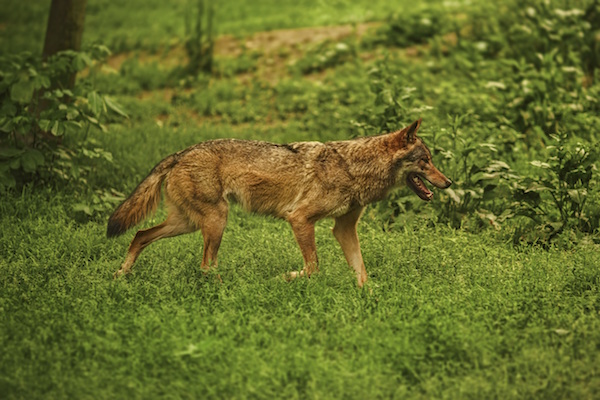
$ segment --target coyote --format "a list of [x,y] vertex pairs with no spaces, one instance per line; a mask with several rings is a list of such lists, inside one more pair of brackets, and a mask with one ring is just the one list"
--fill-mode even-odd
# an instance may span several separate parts
[[205,141],[173,154],[158,163],[127,199],[114,212],[108,220],[107,237],[117,236],[139,223],[158,207],[163,181],[168,213],[166,220],[157,226],[137,232],[129,247],[125,261],[114,276],[127,274],[142,250],[156,240],[201,230],[204,243],[201,269],[207,272],[210,266],[217,267],[217,254],[226,224],[230,201],[238,202],[246,211],[275,216],[289,222],[304,259],[303,270],[287,273],[288,279],[311,274],[318,271],[314,225],[319,220],[328,216],[335,219],[333,233],[342,249],[349,266],[354,269],[359,286],[363,286],[367,278],[356,229],[361,214],[368,204],[382,199],[390,189],[406,183],[422,200],[429,201],[434,195],[423,182],[423,178],[442,190],[452,184],[433,164],[430,151],[416,133],[422,123],[420,119],[400,131],[381,135],[334,142],[302,142],[286,144],[276,144],[259,141],[227,139]]

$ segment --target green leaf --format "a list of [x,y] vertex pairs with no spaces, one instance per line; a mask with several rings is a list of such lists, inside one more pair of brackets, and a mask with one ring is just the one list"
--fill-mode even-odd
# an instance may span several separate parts
[[550,164],[537,160],[533,160],[535,161],[531,161],[530,164],[536,167],[538,167],[542,168],[547,169],[551,168]]
[[91,209],[87,204],[82,203],[78,203],[73,206],[73,210],[77,212],[82,212],[89,216],[91,216],[93,213]]
[[577,204],[581,204],[587,195],[587,191],[584,189],[576,190],[578,189],[571,189],[567,191],[570,198],[573,202]]
[[7,133],[12,131],[13,129],[13,122],[11,118],[5,117],[0,119],[0,131],[5,132]]
[[128,118],[128,117],[127,113],[123,110],[120,104],[119,104],[108,96],[104,96],[104,100],[109,109],[126,118]]
[[80,122],[76,121],[66,121],[64,124],[65,128],[65,132],[68,134],[77,132],[82,129],[82,125]]
[[506,162],[498,160],[493,160],[490,164],[487,169],[489,170],[487,171],[495,171],[510,170],[510,167]]
[[506,85],[502,82],[492,81],[488,81],[486,85],[485,84],[485,88],[490,88],[503,90],[506,89]]
[[553,187],[549,186],[542,181],[543,182],[534,182],[528,186],[524,193],[536,192],[540,192],[554,189]]
[[46,132],[50,131],[52,123],[52,121],[47,119],[40,119],[38,123],[39,128],[43,131]]
[[0,172],[0,187],[12,188],[16,187],[16,181],[14,177],[11,173],[10,170],[3,170],[1,171]]
[[24,150],[11,147],[6,147],[8,148],[0,148],[0,159],[8,159],[13,158],[20,155],[24,152]]
[[79,52],[74,57],[72,62],[72,66],[76,71],[80,71],[87,67],[87,66],[91,66],[93,61],[92,60],[88,53],[83,52]]
[[31,80],[21,80],[12,86],[10,90],[10,94],[11,100],[18,103],[25,104],[30,102],[32,98],[34,90],[34,82]]
[[73,107],[68,107],[66,114],[67,121],[68,120],[72,120],[78,117],[80,113],[78,109]]
[[0,107],[0,114],[4,117],[13,117],[17,114],[18,110],[16,106],[13,102],[8,99],[4,99]]
[[95,118],[90,116],[86,116],[89,121],[93,124],[97,126],[100,125],[99,121]]
[[19,157],[20,158],[15,158],[10,161],[9,165],[11,169],[16,170],[21,168],[21,158]]
[[59,134],[59,132],[60,124],[58,120],[55,120],[50,129],[50,131],[53,135],[58,136]]
[[43,75],[35,75],[33,79],[34,86],[36,90],[43,88],[49,88],[50,86],[50,80],[47,76]]
[[21,165],[24,171],[32,173],[36,171],[40,166],[44,165],[45,160],[43,154],[39,151],[35,149],[28,149],[21,157]]
[[93,91],[88,94],[87,99],[88,99],[88,103],[95,117],[99,117],[105,107],[104,102],[102,98],[97,92]]
[[446,188],[446,192],[453,201],[457,203],[460,203],[461,201],[460,197],[457,194],[453,189],[448,188],[447,190]]

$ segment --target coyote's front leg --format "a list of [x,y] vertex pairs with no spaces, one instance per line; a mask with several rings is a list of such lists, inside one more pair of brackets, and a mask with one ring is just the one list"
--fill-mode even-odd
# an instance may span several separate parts
[[346,214],[335,219],[335,225],[333,229],[333,233],[338,242],[339,242],[348,263],[355,271],[359,287],[362,287],[367,280],[367,275],[362,256],[356,228],[360,217],[364,208],[361,207],[351,211]]

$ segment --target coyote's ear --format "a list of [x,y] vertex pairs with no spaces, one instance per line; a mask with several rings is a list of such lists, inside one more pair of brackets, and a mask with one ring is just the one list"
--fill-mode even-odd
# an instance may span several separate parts
[[421,125],[422,119],[417,119],[419,120],[414,121],[411,125],[403,129],[403,133],[405,134],[407,144],[408,143],[412,143],[414,142],[416,137],[416,133]]
[[389,143],[391,148],[395,151],[406,146],[415,142],[416,140],[416,133],[420,126],[422,120],[418,119],[410,125],[399,131],[397,131],[391,134]]

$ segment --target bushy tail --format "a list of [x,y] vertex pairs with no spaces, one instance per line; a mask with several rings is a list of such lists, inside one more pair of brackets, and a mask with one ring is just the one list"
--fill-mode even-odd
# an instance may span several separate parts
[[137,187],[129,197],[122,203],[118,207],[109,218],[107,228],[107,237],[114,237],[122,234],[130,228],[143,220],[150,214],[156,210],[160,201],[161,186],[167,174],[179,160],[180,156],[183,152],[179,152],[168,157],[161,161]]

